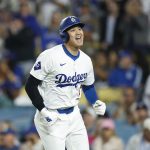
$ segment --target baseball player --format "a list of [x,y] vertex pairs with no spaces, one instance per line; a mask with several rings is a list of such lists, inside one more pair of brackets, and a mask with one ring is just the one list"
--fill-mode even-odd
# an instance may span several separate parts
[[25,87],[27,93],[31,100],[33,104],[37,109],[34,120],[36,127],[44,146],[45,150],[65,150],[65,146],[69,150],[89,150],[89,146],[87,134],[84,123],[79,110],[78,105],[81,94],[81,89],[82,89],[87,99],[92,106],[96,113],[100,115],[104,115],[106,108],[106,104],[98,99],[94,86],[94,79],[93,68],[92,63],[90,57],[80,50],[80,48],[83,44],[84,34],[82,29],[84,25],[77,17],[73,16],[68,16],[61,21],[60,26],[59,32],[62,39],[64,43],[56,46],[41,53],[37,59],[31,71]]

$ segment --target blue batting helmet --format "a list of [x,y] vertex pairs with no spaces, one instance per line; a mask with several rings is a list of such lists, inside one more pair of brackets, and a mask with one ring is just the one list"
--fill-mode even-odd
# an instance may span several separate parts
[[75,16],[69,16],[65,18],[61,21],[59,29],[59,33],[61,38],[62,38],[63,42],[67,42],[69,40],[69,36],[67,32],[66,31],[71,28],[75,26],[81,26],[79,27],[83,28],[85,24],[80,21],[80,19]]

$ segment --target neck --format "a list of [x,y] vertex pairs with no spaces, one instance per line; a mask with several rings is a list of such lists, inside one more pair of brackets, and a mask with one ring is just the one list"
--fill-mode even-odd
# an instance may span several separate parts
[[71,45],[65,43],[64,45],[65,45],[67,49],[72,55],[77,56],[78,54],[79,48],[71,46]]
[[107,143],[109,140],[109,138],[105,138],[103,137],[102,139],[103,143]]

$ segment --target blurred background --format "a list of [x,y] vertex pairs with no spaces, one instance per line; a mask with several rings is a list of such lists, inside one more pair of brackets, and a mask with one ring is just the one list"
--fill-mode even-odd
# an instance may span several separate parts
[[93,110],[82,95],[80,106],[83,117],[88,133],[90,146],[91,150],[150,150],[150,60],[150,0],[0,0],[0,150],[44,150],[41,142],[34,126],[33,121],[35,110],[24,90],[24,86],[32,66],[36,58],[41,52],[58,44],[62,43],[58,31],[60,20],[69,15],[74,15],[79,17],[86,25],[84,29],[85,35],[85,41],[82,50],[92,58],[93,62],[96,82],[95,83],[96,89],[100,99],[107,103],[107,110],[105,116],[96,116]]

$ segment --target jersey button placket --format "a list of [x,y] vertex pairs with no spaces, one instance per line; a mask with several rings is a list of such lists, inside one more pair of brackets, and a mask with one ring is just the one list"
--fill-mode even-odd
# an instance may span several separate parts
[[76,72],[76,64],[74,60],[73,67],[73,71]]
[[[73,74],[75,74],[76,70],[76,64],[74,60],[73,65]],[[72,88],[72,95],[74,95],[74,88],[76,87]]]

